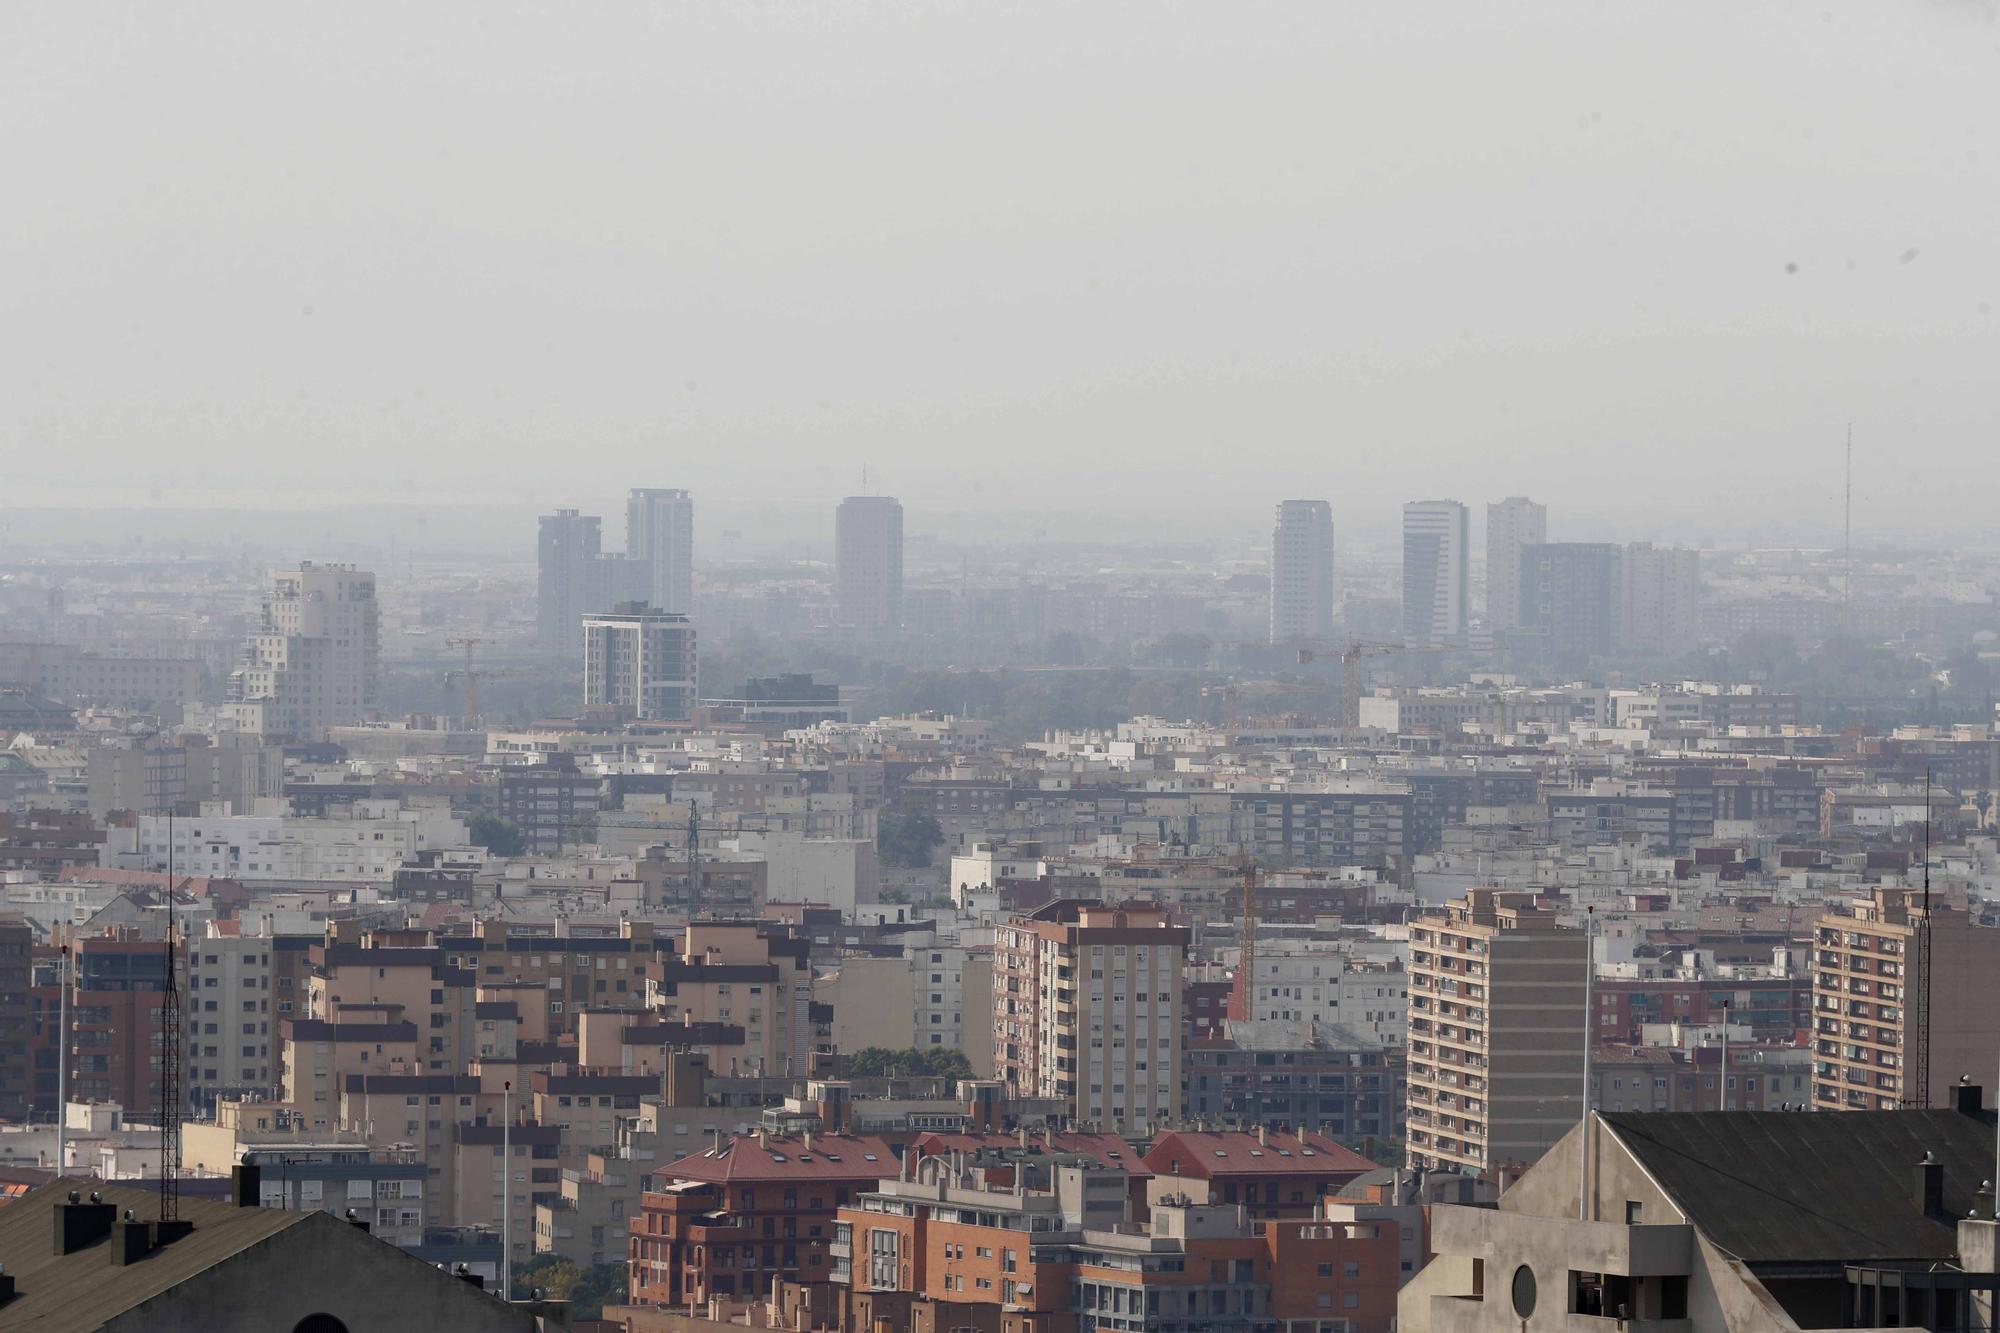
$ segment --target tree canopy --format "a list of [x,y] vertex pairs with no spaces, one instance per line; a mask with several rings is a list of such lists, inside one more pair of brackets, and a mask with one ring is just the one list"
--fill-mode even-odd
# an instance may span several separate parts
[[854,1053],[851,1073],[856,1076],[938,1077],[956,1079],[968,1079],[978,1077],[964,1052],[954,1048],[939,1047],[898,1049],[869,1047]]

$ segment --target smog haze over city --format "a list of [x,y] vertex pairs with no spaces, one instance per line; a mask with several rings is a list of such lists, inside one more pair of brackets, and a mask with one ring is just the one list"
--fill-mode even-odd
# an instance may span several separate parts
[[738,527],[860,487],[861,469],[913,505],[912,529],[964,532],[974,514],[1204,531],[1255,522],[1271,495],[1332,493],[1345,528],[1393,530],[1395,505],[1443,472],[1468,493],[1531,489],[1601,535],[1824,542],[1838,522],[1840,440],[1855,424],[1861,531],[1896,537],[1978,536],[1987,506],[1973,486],[2000,423],[1988,380],[2000,353],[2000,149],[1993,144],[1995,29],[1991,3],[1608,5],[1512,5],[878,4],[359,6],[299,13],[250,3],[165,7],[20,3],[1,19],[0,104],[14,129],[4,263],[10,311],[0,432],[16,504],[218,508],[391,502],[447,506],[609,502],[633,479],[689,486]]
[[754,0],[288,5],[14,0],[0,18],[0,1330],[790,1333],[1798,1333],[1838,1329],[2000,1330],[2000,468],[2000,0],[1745,3]]

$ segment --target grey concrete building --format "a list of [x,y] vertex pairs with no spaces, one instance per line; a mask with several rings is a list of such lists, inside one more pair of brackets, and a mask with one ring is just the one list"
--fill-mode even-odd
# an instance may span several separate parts
[[1475,889],[1437,913],[1418,918],[1410,927],[1408,1156],[1411,1167],[1487,1175],[1532,1164],[1582,1115],[1587,941],[1584,931],[1563,925],[1530,893]]
[[903,510],[898,500],[885,496],[846,497],[837,509],[835,541],[835,614],[839,625],[867,631],[893,631],[901,628],[903,587]]
[[1521,610],[1520,557],[1525,548],[1547,542],[1547,507],[1519,495],[1486,506],[1486,623],[1489,630],[1497,633],[1519,627]]
[[1278,503],[1272,540],[1269,633],[1271,643],[1327,639],[1333,632],[1335,597],[1334,528],[1330,502],[1322,500],[1288,500]]
[[1431,1210],[1432,1261],[1399,1293],[1398,1327],[1405,1333],[1510,1333],[1603,1328],[1666,1333],[1779,1333],[1832,1328],[1991,1329],[1997,1274],[1993,1209],[1994,1118],[1970,1087],[1960,1109],[1821,1115],[1773,1112],[1599,1114],[1577,1126],[1498,1201],[1498,1209],[1440,1204]]

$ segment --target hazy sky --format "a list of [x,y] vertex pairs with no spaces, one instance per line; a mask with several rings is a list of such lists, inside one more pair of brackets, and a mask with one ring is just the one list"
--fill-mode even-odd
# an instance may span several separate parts
[[1716,532],[1778,506],[1791,526],[1838,522],[1840,435],[1856,423],[1858,527],[1983,532],[2000,470],[2000,13],[1991,1],[1758,3],[1075,3],[109,4],[15,0],[1,7],[0,505],[156,497],[175,504],[327,498],[607,505],[628,485],[691,485],[715,513],[818,502],[872,482],[920,512],[1032,508],[1256,512],[1287,495],[1332,497],[1343,525],[1389,523],[1403,498],[1531,493],[1581,521]]

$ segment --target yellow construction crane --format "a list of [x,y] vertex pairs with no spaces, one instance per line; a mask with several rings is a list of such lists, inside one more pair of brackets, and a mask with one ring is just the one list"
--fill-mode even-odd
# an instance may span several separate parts
[[[1352,640],[1338,654],[1341,671],[1341,726],[1351,730],[1359,727],[1359,707],[1362,689],[1361,663],[1366,658],[1465,651],[1461,648],[1438,646],[1412,647],[1404,644],[1383,642],[1369,643]],[[1300,664],[1308,664],[1320,659],[1324,654],[1312,648],[1300,648],[1298,658]]]

